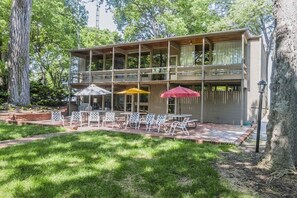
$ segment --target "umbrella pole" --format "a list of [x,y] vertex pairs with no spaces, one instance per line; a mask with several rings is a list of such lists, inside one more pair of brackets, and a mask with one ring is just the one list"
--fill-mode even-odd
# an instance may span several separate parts
[[91,106],[91,96],[89,94],[89,106]]
[[132,93],[131,98],[132,96],[131,103],[132,101],[131,108],[131,112],[134,112],[134,95]]
[[179,113],[181,116],[181,103],[180,98],[178,98],[179,104]]

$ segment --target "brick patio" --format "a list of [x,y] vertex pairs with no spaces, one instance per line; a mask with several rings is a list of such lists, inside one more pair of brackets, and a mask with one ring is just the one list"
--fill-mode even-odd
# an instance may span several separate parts
[[[255,130],[255,126],[250,127],[248,126],[243,126],[243,127],[236,125],[221,124],[205,123],[202,124],[198,123],[196,128],[188,129],[190,136],[186,135],[182,132],[177,131],[174,135],[170,135],[162,130],[159,134],[156,129],[152,127],[151,132],[145,131],[145,127],[141,126],[139,130],[138,129],[130,128],[124,129],[121,122],[113,128],[111,126],[103,127],[87,127],[86,122],[83,127],[70,127],[69,121],[65,121],[65,127],[70,131],[75,131],[80,132],[98,130],[103,130],[114,131],[123,133],[136,134],[142,134],[153,137],[170,138],[185,140],[189,140],[194,141],[198,143],[209,142],[213,143],[232,144],[239,145]],[[44,120],[42,121],[22,121],[17,124],[27,124],[48,125],[46,126],[52,125],[56,126],[62,123],[54,123],[49,120]],[[170,125],[170,123],[167,124]]]

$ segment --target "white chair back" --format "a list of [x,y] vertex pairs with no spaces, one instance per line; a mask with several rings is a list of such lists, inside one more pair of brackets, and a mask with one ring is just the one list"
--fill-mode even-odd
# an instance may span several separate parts
[[159,115],[158,114],[157,119],[155,124],[158,125],[164,124],[166,121],[167,115],[163,114],[165,115]]
[[61,121],[62,117],[62,115],[60,111],[52,111],[51,114],[51,120],[54,121]]
[[82,127],[82,123],[83,119],[82,121],[82,116],[80,112],[74,111],[73,111],[71,115],[70,122],[70,126],[72,126],[73,122],[79,122],[81,127]]
[[88,122],[88,126],[91,126],[91,122],[97,122],[99,128],[100,124],[100,114],[101,113],[92,111],[90,112],[89,113]]
[[90,111],[92,112],[89,112],[89,116],[88,120],[91,121],[98,121],[100,119],[100,115],[99,112],[94,111]]
[[110,122],[114,122],[115,120],[115,112],[106,112],[105,116],[104,121]]
[[146,115],[146,124],[153,124],[155,120],[154,121],[155,115],[156,114],[150,113]]
[[138,123],[140,118],[140,114],[138,112],[134,112],[130,115],[129,122],[130,123],[134,123],[132,124]]
[[51,114],[51,121],[54,122],[60,122],[61,121],[64,127],[64,117],[60,111],[52,111]]

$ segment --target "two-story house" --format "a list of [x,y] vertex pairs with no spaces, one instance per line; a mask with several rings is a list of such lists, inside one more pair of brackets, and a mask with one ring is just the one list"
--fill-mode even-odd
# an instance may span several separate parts
[[[245,121],[251,121],[256,120],[258,99],[258,88],[257,83],[261,80],[266,80],[265,54],[261,36],[251,36],[246,29],[236,30],[166,38],[108,45],[89,48],[71,50],[70,89],[81,89],[92,83],[111,91],[112,95],[100,96],[93,96],[91,101],[94,108],[105,109],[108,101],[111,111],[145,111],[159,114],[178,113],[177,101],[173,99],[160,98],[161,93],[169,89],[180,85],[200,92],[201,97],[181,99],[182,113],[188,113],[202,122],[241,124]],[[131,87],[139,88],[150,91],[149,95],[121,95],[116,93]],[[80,98],[80,102],[88,102],[88,97]],[[71,111],[77,108],[72,106]]]

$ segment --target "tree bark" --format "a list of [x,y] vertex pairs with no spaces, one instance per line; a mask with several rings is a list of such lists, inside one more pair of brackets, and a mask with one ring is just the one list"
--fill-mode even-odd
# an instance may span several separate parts
[[26,106],[30,104],[30,93],[29,70],[29,50],[30,28],[31,14],[32,4],[32,0],[13,0],[12,4],[10,22],[10,31],[9,54],[8,60],[9,76],[9,84],[8,88],[9,96],[9,101],[13,104],[17,105]]
[[275,40],[276,44],[275,51],[275,59],[273,64],[270,89],[271,89],[271,99],[269,121],[267,128],[267,141],[265,155],[261,163],[272,171],[275,171],[287,169],[296,170],[297,158],[297,22],[297,4],[296,0],[274,0],[274,13],[276,20]]

